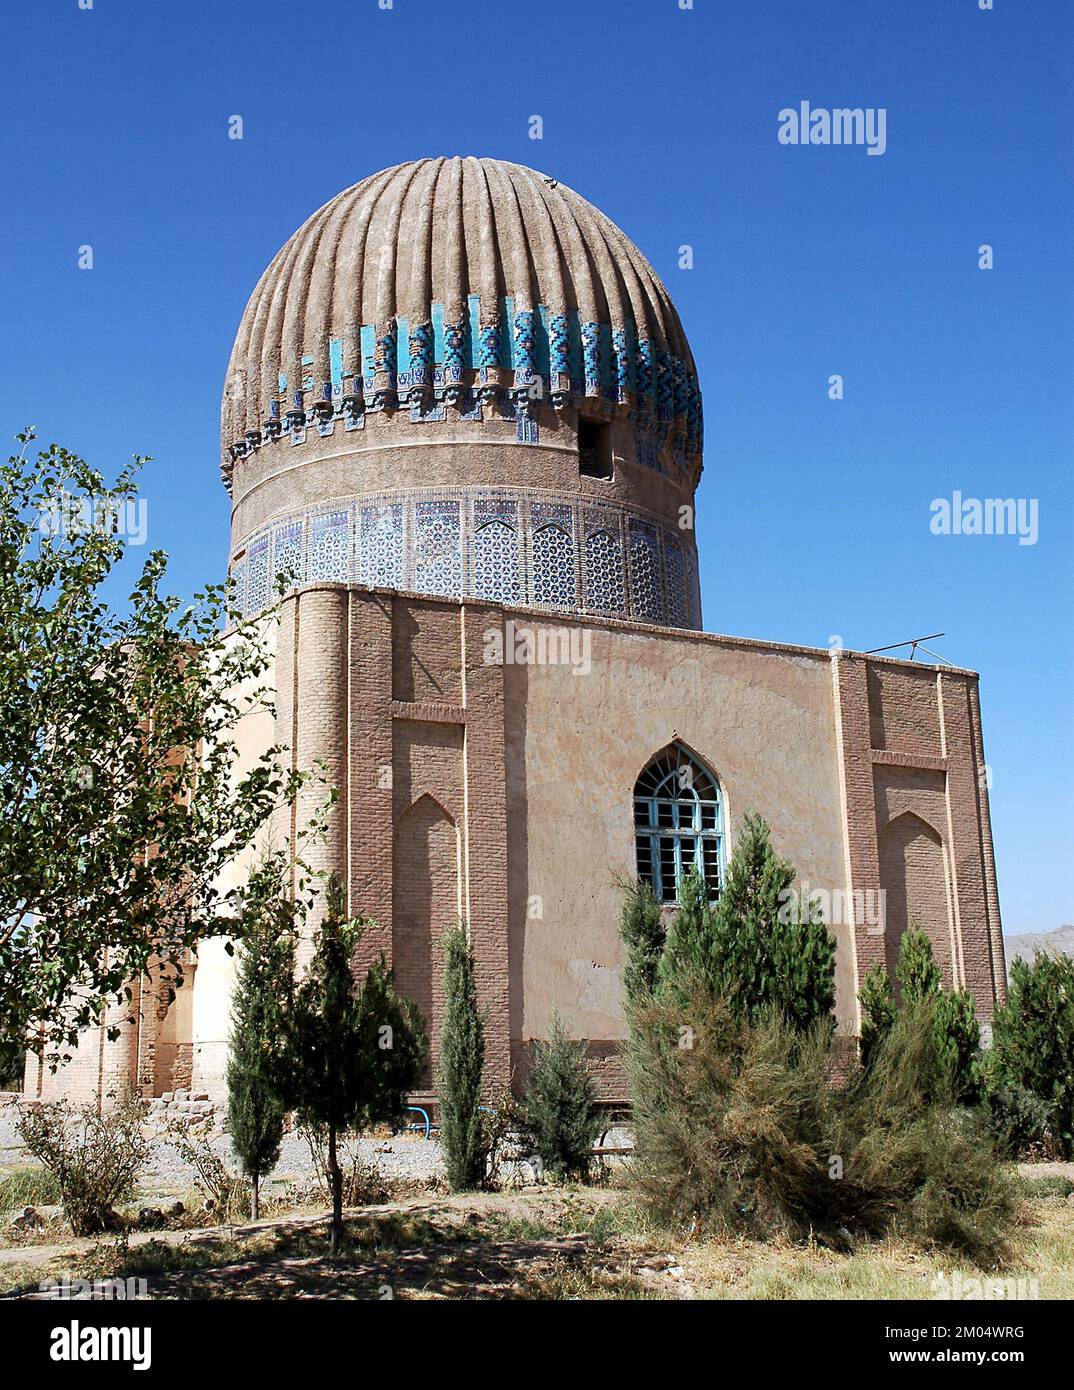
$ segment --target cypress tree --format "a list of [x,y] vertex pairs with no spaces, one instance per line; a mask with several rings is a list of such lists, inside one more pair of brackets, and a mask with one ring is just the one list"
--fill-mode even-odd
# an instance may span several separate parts
[[717,904],[711,907],[702,877],[694,869],[683,877],[680,906],[672,922],[658,972],[661,989],[680,999],[689,979],[704,978],[713,994],[725,996],[736,1013],[750,1022],[774,1007],[800,1030],[829,1015],[834,1003],[835,944],[818,910],[793,894],[794,867],[777,856],[771,845],[769,827],[763,818],[747,811]]
[[283,973],[290,966],[285,931],[292,925],[287,903],[270,904],[259,919],[248,926],[244,935],[235,990],[233,996],[227,1073],[228,1097],[228,1127],[232,1145],[242,1170],[251,1182],[251,1216],[258,1220],[260,1183],[278,1161],[283,1132],[285,1108],[278,1091],[278,1063],[282,1037],[281,999],[285,996]]
[[361,986],[356,982],[352,963],[366,920],[346,917],[342,884],[334,875],[327,884],[325,917],[315,938],[314,954],[288,1005],[286,1059],[282,1074],[285,1101],[290,1101],[300,1120],[326,1135],[328,1180],[332,1196],[331,1254],[339,1252],[342,1232],[342,1175],[337,1150],[339,1134],[352,1129],[359,1132],[380,1121],[400,1122],[408,1092],[416,1084],[425,1056],[425,1028],[413,1004],[395,996],[393,978],[382,953],[369,969]]
[[913,924],[900,938],[896,975],[899,987],[897,998],[885,971],[876,964],[865,977],[859,997],[862,1006],[861,1061],[868,1067],[882,1038],[889,1032],[896,1019],[907,1011],[925,1011],[931,1020],[936,1073],[931,1082],[935,1096],[950,1094],[966,1103],[978,1099],[979,1084],[980,1034],[971,993],[964,989],[946,990],[927,933]]
[[1021,1088],[1040,1098],[1049,1108],[1048,1128],[1068,1158],[1074,1155],[1074,961],[1068,956],[1037,953],[1032,964],[1020,959],[1012,960],[1008,998],[994,1020],[992,1063],[998,1083]]
[[817,904],[807,901],[804,894],[785,900],[786,920],[778,922],[770,937],[774,979],[774,1002],[792,1027],[803,1031],[816,1021],[830,1017],[835,1003],[835,943]]
[[777,857],[770,843],[768,824],[760,816],[747,811],[727,872],[716,913],[716,984],[719,991],[728,995],[735,1010],[748,1020],[778,1001],[778,981],[773,938],[785,925],[795,869]]
[[943,984],[942,973],[934,958],[931,942],[926,932],[914,924],[901,938],[896,973],[900,988],[900,1007],[912,1008],[922,1004],[930,1010],[933,1024],[938,1073],[935,1082],[937,1093],[946,1088],[957,1098],[971,1103],[978,1098],[979,1076],[980,1035],[972,994],[964,989],[946,990]]
[[912,923],[910,929],[904,933],[900,941],[896,971],[901,997],[908,1004],[939,992],[942,988],[942,976],[934,958],[931,942],[926,932]]
[[445,1009],[441,1042],[441,1062],[439,1087],[441,1138],[448,1181],[454,1191],[472,1190],[482,1185],[486,1175],[486,1148],[480,1103],[485,1049],[484,1031],[487,1013],[478,1006],[474,958],[464,925],[460,924],[444,934],[444,981]]
[[680,888],[680,901],[667,932],[666,945],[657,969],[657,978],[660,989],[678,995],[686,979],[697,976],[705,979],[718,988],[719,967],[716,937],[716,916],[708,901],[707,889],[703,879],[694,868],[683,876]]
[[583,1052],[570,1043],[558,1014],[553,1011],[549,1040],[536,1043],[534,1063],[520,1108],[521,1127],[546,1169],[559,1178],[586,1177],[591,1163],[591,1150],[600,1128],[595,1086],[586,1066]]
[[894,1023],[896,1018],[896,1004],[894,992],[888,975],[879,963],[875,963],[863,978],[862,987],[858,997],[861,1006],[860,1055],[863,1066],[868,1066],[878,1044]]
[[628,1001],[637,1000],[651,993],[656,988],[661,957],[664,951],[666,932],[660,907],[650,883],[640,879],[637,883],[619,882],[624,894],[620,920],[620,935],[625,951],[623,978],[625,994]]

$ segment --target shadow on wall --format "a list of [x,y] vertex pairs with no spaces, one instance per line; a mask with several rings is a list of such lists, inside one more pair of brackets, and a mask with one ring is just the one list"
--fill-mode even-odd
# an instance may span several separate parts
[[395,832],[393,915],[393,955],[396,991],[414,1002],[426,1022],[430,1058],[419,1084],[423,1089],[432,1084],[434,1061],[438,1058],[444,1005],[440,936],[459,919],[459,829],[448,813],[430,794],[423,794],[399,819]]
[[885,825],[879,834],[879,862],[881,887],[885,893],[885,969],[894,983],[900,938],[913,924],[926,931],[932,945],[935,959],[948,986],[952,983],[951,943],[944,846],[936,830],[913,812],[904,812]]

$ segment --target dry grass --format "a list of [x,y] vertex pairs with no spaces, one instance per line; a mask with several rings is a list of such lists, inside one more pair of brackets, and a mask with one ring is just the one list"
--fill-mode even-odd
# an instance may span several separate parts
[[[17,1265],[0,1265],[0,1282],[6,1290],[34,1290],[40,1279],[82,1274],[147,1277],[150,1298],[276,1298],[565,1300],[700,1299],[927,1299],[935,1295],[938,1276],[981,1277],[983,1271],[891,1239],[841,1253],[810,1242],[788,1243],[681,1238],[650,1226],[625,1191],[565,1187],[447,1197],[422,1195],[348,1215],[345,1253],[337,1261],[327,1258],[324,1212],[295,1213],[262,1226],[166,1234],[149,1243],[69,1242],[78,1249],[37,1259],[26,1249]],[[1036,1279],[1041,1299],[1074,1299],[1074,1205],[1057,1191],[1046,1196],[1035,1186],[1022,1203],[1007,1276]]]

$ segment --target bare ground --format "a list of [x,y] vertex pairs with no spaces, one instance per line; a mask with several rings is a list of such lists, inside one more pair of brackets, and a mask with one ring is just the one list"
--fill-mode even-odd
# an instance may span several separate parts
[[[132,1235],[128,1242],[76,1240],[0,1252],[0,1285],[10,1297],[40,1297],[38,1281],[63,1277],[145,1277],[149,1298],[482,1299],[837,1299],[934,1297],[940,1276],[982,1274],[943,1253],[928,1254],[893,1241],[863,1246],[848,1255],[809,1244],[763,1243],[745,1240],[692,1240],[650,1230],[625,1192],[616,1189],[543,1187],[513,1192],[414,1197],[346,1213],[346,1248],[336,1260],[327,1255],[327,1221],[324,1211],[294,1211],[258,1223]],[[1040,1298],[1074,1298],[1074,1205],[1063,1200],[1027,1200],[1009,1274],[1038,1280]]]

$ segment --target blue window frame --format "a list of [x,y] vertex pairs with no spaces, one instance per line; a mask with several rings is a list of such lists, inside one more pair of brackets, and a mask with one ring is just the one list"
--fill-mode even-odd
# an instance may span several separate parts
[[672,905],[678,901],[684,873],[696,868],[705,882],[710,900],[715,901],[720,891],[723,856],[723,808],[719,786],[714,776],[681,746],[673,744],[654,759],[637,780],[634,791],[637,869],[639,879],[650,883],[659,902]]

